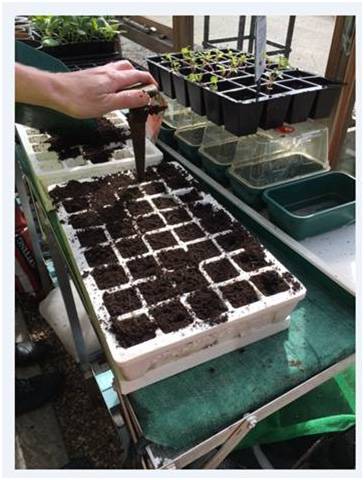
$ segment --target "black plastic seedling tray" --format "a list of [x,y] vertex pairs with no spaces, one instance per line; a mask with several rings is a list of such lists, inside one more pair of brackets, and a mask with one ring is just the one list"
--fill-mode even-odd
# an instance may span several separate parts
[[[227,130],[238,136],[256,133],[258,126],[265,129],[276,128],[286,122],[291,124],[305,121],[308,117],[315,118],[323,118],[329,116],[340,91],[340,84],[299,69],[281,69],[279,78],[274,81],[272,92],[266,90],[267,77],[279,66],[273,63],[267,65],[261,87],[256,87],[255,76],[254,56],[237,67],[232,68],[229,51],[225,49],[222,55],[207,62],[200,59],[192,61],[181,53],[168,54],[168,58],[162,55],[147,58],[149,70],[159,83],[162,90],[172,98],[177,98],[178,102],[185,106],[190,106],[194,112],[207,118],[218,125],[224,125]],[[203,78],[193,81],[188,76],[192,73],[201,73]],[[211,88],[211,76],[218,77],[217,88]],[[243,54],[242,50],[233,52]]]

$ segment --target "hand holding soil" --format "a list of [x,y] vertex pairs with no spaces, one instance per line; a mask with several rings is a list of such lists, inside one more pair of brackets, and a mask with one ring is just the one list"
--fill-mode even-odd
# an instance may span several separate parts
[[118,61],[102,66],[75,72],[65,73],[52,73],[25,66],[20,64],[16,64],[16,101],[33,105],[37,105],[53,109],[75,118],[86,118],[99,117],[111,111],[126,108],[135,108],[144,106],[149,104],[150,98],[148,94],[138,89],[128,89],[137,83],[158,85],[153,77],[147,72],[137,70],[127,61]]

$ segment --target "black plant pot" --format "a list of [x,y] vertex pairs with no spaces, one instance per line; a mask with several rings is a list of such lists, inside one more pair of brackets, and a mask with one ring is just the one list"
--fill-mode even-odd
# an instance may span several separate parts
[[218,93],[239,88],[238,85],[230,81],[224,80],[218,82],[216,86],[217,90],[211,90],[209,84],[203,89],[203,93],[206,111],[206,115],[208,119],[218,125],[223,125],[222,96]]
[[160,70],[159,64],[163,61],[161,56],[153,56],[155,57],[151,57],[147,58],[147,63],[149,71],[151,74],[161,87]]
[[238,136],[241,136],[256,133],[262,112],[264,103],[262,100],[264,96],[256,93],[254,89],[246,89],[237,90],[223,93],[222,103],[224,123],[226,130]]
[[241,86],[246,87],[255,87],[256,83],[255,78],[253,75],[244,75],[246,76],[235,78],[234,77],[233,81]]
[[325,118],[329,117],[334,106],[339,96],[342,85],[340,83],[328,80],[322,77],[312,77],[307,79],[311,82],[322,86],[322,89],[317,92],[317,95],[312,107],[309,117],[314,119]]
[[290,94],[291,96],[291,101],[286,117],[286,121],[291,124],[306,121],[310,113],[318,92],[321,87],[305,81],[303,80],[293,79],[291,80],[284,80],[277,82],[279,84],[292,90]]
[[175,94],[174,87],[172,79],[172,73],[171,71],[169,62],[163,62],[159,65],[160,85],[160,86],[163,92],[171,98],[173,99],[175,98]]
[[73,57],[80,57],[89,56],[91,57],[100,55],[109,54],[120,52],[120,42],[118,38],[111,41],[96,41],[84,42],[70,43],[65,45],[61,45],[54,47],[44,47],[40,50],[59,59]]
[[188,80],[186,80],[189,99],[190,105],[192,110],[199,115],[204,116],[206,112],[204,98],[202,90],[202,85],[210,80],[211,74],[203,74],[202,79],[200,83],[193,82]]
[[264,101],[264,106],[259,125],[262,129],[269,129],[276,128],[282,125],[286,118],[292,96],[288,92],[290,91],[280,85],[274,84],[270,90],[267,86],[265,83],[261,88],[260,92],[268,96]]
[[[179,103],[189,108],[190,104],[188,92],[186,76],[193,72],[192,68],[188,67],[182,67],[179,72],[172,72],[172,78],[175,95],[176,98]],[[203,73],[203,71],[196,71],[196,73]]]

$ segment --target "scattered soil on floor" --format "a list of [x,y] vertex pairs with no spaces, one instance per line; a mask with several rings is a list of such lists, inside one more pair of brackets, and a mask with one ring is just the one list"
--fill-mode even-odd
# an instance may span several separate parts
[[205,236],[205,234],[201,228],[195,223],[189,223],[187,224],[182,226],[175,229],[175,232],[182,241],[186,242],[194,240],[201,238]]
[[164,185],[161,181],[158,181],[151,183],[144,186],[143,187],[144,192],[148,195],[152,195],[161,194],[166,192],[166,189]]
[[115,264],[104,267],[100,267],[96,268],[92,271],[92,275],[98,287],[102,290],[107,289],[121,285],[129,282],[124,269],[120,264]]
[[217,324],[228,319],[224,316],[221,315],[228,310],[216,293],[210,289],[204,289],[196,292],[190,295],[188,302],[192,308],[198,318],[205,321],[211,325]]
[[193,319],[184,306],[178,301],[173,301],[158,307],[152,310],[152,314],[159,328],[165,333],[173,332],[185,327],[193,322]]
[[157,209],[161,210],[171,208],[173,208],[177,206],[177,204],[173,198],[169,197],[157,197],[152,200]]
[[142,343],[155,337],[156,325],[150,318],[144,314],[139,316],[128,319],[120,320],[116,318],[111,319],[112,323],[111,330],[120,344],[124,348],[128,348],[137,344]]
[[208,282],[202,274],[197,268],[184,268],[186,269],[181,269],[170,272],[168,272],[167,276],[170,282],[175,286],[177,293],[182,294],[191,292],[208,286]]
[[158,250],[164,248],[175,246],[178,243],[172,233],[166,231],[164,232],[150,234],[145,237],[147,241],[151,246],[154,250]]
[[256,243],[247,246],[245,251],[231,258],[245,271],[249,272],[270,265],[265,259],[265,254],[262,246]]
[[82,247],[92,247],[105,242],[107,241],[107,239],[104,232],[101,228],[91,228],[89,229],[81,230],[77,232],[77,236],[80,243]]
[[160,302],[171,298],[175,296],[176,294],[175,290],[171,283],[165,278],[157,278],[156,280],[152,280],[142,284],[138,286],[144,298],[149,305],[153,305]]
[[103,296],[104,303],[111,317],[114,317],[128,313],[138,309],[142,307],[142,303],[138,297],[134,288],[127,288],[127,289],[119,291],[113,293],[105,292]]
[[158,255],[158,258],[163,267],[169,270],[174,270],[186,268],[188,266],[193,264],[193,260],[188,252],[180,248],[174,249],[169,251],[163,252]]
[[127,266],[129,269],[134,279],[147,278],[151,276],[155,276],[161,274],[160,269],[154,257],[150,255],[127,262]]
[[135,237],[137,238],[132,238],[122,239],[116,242],[116,246],[123,258],[128,258],[133,257],[147,253],[148,250],[147,247],[141,238]]
[[203,267],[210,277],[215,283],[219,283],[230,279],[239,275],[239,273],[236,269],[228,259],[223,259],[215,262],[208,263]]
[[229,301],[234,308],[237,308],[253,303],[259,299],[253,287],[246,281],[242,281],[238,282],[219,288],[222,292],[224,297]]
[[110,246],[101,246],[99,245],[95,247],[85,251],[85,256],[88,263],[90,267],[92,267],[109,264],[117,263],[117,258],[115,254]]
[[186,209],[185,209],[181,207],[171,210],[170,210],[163,212],[163,215],[166,221],[169,225],[174,225],[190,221],[191,219],[190,215],[189,214]]
[[141,232],[144,233],[156,230],[165,226],[164,222],[163,221],[160,216],[156,214],[152,214],[152,215],[139,218],[136,221],[138,227]]
[[281,292],[288,290],[289,288],[288,284],[284,280],[277,272],[273,271],[268,271],[254,276],[249,279],[255,284],[259,291],[263,293],[266,296],[270,296],[275,294]]
[[188,251],[191,257],[195,263],[199,263],[209,258],[214,257],[221,254],[218,249],[215,245],[210,239],[205,241],[189,244]]

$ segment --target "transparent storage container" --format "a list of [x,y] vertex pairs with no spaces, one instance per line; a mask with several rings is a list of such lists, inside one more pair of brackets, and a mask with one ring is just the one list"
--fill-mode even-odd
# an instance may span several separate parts
[[202,125],[206,125],[207,121],[206,117],[203,117],[193,112],[190,108],[182,107],[184,109],[177,111],[170,111],[169,108],[166,111],[163,118],[163,123],[169,128],[174,130],[196,126]]
[[236,194],[246,202],[257,207],[261,205],[261,194],[266,188],[293,180],[324,172],[329,169],[328,156],[328,129],[319,122],[309,120],[293,126],[287,125],[278,129],[274,129],[243,138],[238,143],[233,162],[228,173],[231,185]]

